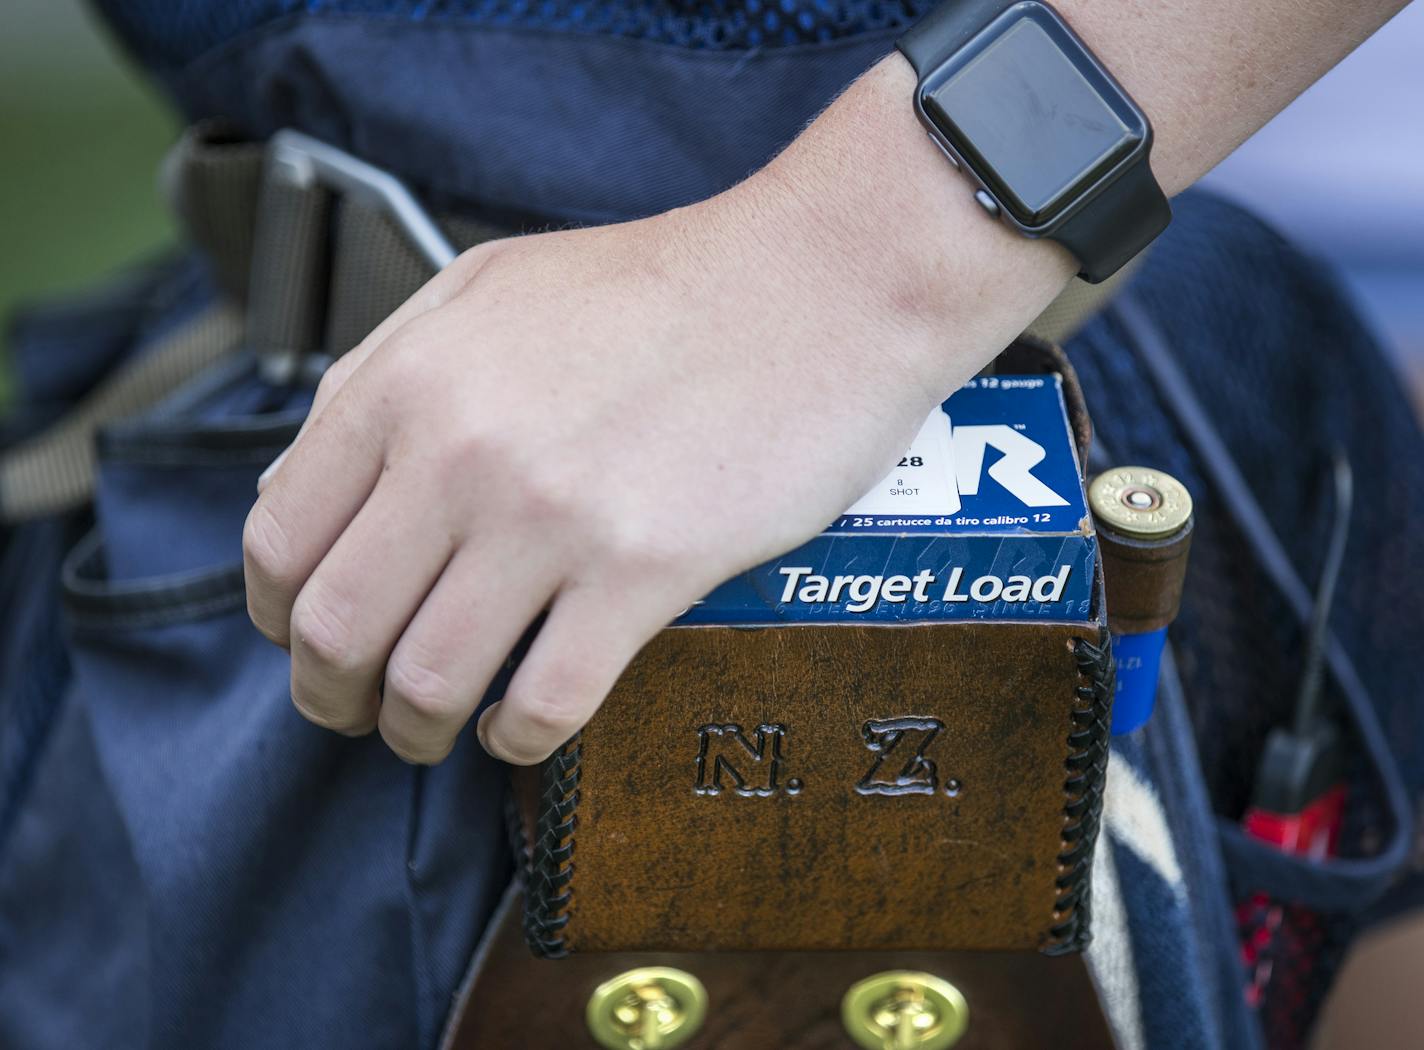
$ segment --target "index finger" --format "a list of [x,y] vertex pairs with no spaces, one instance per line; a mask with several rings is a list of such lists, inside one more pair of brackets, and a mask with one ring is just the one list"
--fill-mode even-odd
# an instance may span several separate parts
[[348,390],[345,397],[338,398],[285,453],[281,470],[270,479],[248,515],[243,532],[243,555],[249,617],[265,636],[283,647],[289,646],[291,609],[305,582],[366,501],[380,475],[385,459],[384,427],[379,405]]

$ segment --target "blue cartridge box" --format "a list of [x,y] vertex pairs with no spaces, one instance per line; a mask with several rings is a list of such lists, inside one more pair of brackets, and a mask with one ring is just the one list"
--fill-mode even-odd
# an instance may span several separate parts
[[983,376],[970,380],[927,419],[906,454],[883,480],[812,541],[722,584],[675,622],[688,625],[765,625],[785,623],[904,623],[967,620],[1037,620],[1082,621],[1090,619],[1096,542],[1057,374]]

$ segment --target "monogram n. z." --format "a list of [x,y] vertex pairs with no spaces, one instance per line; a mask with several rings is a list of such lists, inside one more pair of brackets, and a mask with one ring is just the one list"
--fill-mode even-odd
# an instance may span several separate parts
[[[807,786],[801,777],[789,774],[788,767],[794,763],[792,735],[785,723],[762,723],[749,731],[735,723],[706,723],[697,730],[694,792],[703,797],[732,796],[759,798],[798,794]],[[862,776],[845,786],[864,796],[936,795],[943,786],[946,795],[958,795],[961,786],[956,779],[940,777],[939,765],[930,752],[945,730],[944,722],[934,717],[903,716],[865,720],[859,734],[868,756]]]

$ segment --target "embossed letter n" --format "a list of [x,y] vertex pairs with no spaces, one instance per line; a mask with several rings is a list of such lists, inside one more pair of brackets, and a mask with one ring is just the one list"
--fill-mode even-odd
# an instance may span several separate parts
[[718,796],[728,785],[737,795],[765,797],[777,794],[781,789],[782,756],[781,743],[787,728],[779,724],[761,724],[755,731],[755,746],[739,726],[735,724],[707,724],[699,729],[696,793],[700,795]]

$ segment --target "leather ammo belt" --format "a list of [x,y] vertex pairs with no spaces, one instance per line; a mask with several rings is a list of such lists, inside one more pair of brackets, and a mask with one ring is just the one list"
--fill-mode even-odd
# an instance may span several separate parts
[[[1111,1045],[1079,951],[1090,939],[1090,874],[1107,760],[1113,670],[1099,574],[1091,617],[1080,623],[1005,621],[872,626],[799,624],[767,627],[671,627],[644,647],[589,725],[541,767],[516,773],[518,834],[525,848],[522,927],[530,949],[555,963],[508,959],[515,918],[508,914],[473,982],[458,1045],[499,1045],[511,968],[536,985],[661,960],[724,983],[723,998],[753,997],[758,975],[770,969],[798,987],[804,1006],[748,1021],[745,1033],[700,1031],[689,1046],[831,1046],[812,1035],[854,975],[918,967],[975,989],[962,1046]],[[1004,373],[1057,372],[1083,460],[1090,431],[1081,393],[1061,351],[1026,338],[1000,356]],[[524,1023],[549,1034],[578,1020],[555,1011]]]

